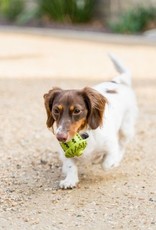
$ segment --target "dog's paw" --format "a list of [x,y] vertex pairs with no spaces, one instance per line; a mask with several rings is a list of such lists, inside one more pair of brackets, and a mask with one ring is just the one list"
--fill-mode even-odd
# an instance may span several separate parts
[[106,171],[107,171],[111,169],[119,166],[120,160],[118,159],[115,160],[111,158],[109,158],[105,159],[105,160],[102,165],[102,166],[105,172]]
[[72,189],[76,187],[78,182],[78,179],[74,180],[70,178],[66,178],[66,179],[60,181],[60,185],[59,185],[61,189]]

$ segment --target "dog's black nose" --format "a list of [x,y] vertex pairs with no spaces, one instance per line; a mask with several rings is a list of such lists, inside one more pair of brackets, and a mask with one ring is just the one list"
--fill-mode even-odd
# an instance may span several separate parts
[[56,136],[59,142],[66,142],[68,137],[68,134],[64,133],[58,133]]

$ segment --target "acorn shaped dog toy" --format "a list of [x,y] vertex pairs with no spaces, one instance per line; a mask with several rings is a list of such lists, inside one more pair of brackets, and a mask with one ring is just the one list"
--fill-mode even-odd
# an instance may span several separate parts
[[67,158],[71,158],[77,156],[77,157],[81,156],[83,152],[87,145],[87,141],[85,140],[88,136],[88,134],[85,134],[87,133],[81,135],[77,133],[69,142],[60,142],[60,144],[65,153],[65,155]]

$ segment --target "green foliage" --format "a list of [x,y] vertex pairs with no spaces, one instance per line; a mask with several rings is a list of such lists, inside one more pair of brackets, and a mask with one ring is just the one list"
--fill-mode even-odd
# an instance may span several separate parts
[[46,16],[50,19],[57,21],[64,22],[68,21],[75,22],[85,22],[90,20],[91,19],[94,7],[94,4],[95,0],[38,0],[39,4],[40,13],[42,16]]
[[67,13],[69,16],[72,22],[85,22],[89,21],[92,17],[94,8],[95,1],[93,0],[67,0]]
[[24,1],[22,0],[1,0],[0,3],[0,14],[5,18],[10,21],[12,21],[16,20],[17,16],[23,11],[24,7]]
[[118,22],[113,22],[109,23],[109,27],[111,28],[113,32],[126,33],[134,33],[143,31],[148,25],[151,22],[156,23],[156,8],[152,7],[151,8],[137,7],[137,8],[129,10],[120,16]]
[[32,24],[37,22],[39,18],[39,14],[38,9],[34,8],[34,9],[25,10],[20,14],[19,15],[16,20],[16,23],[19,25],[29,25],[29,22],[31,26]]
[[8,21],[15,22],[19,24],[26,24],[30,22],[36,21],[36,22],[41,20],[45,18],[49,20],[57,21],[62,22],[69,22],[78,23],[85,22],[89,21],[92,17],[94,6],[95,0],[36,0],[36,7],[32,9],[27,10],[25,6],[26,1],[24,0],[0,0],[0,17],[5,20]]
[[65,1],[63,0],[38,0],[39,5],[39,9],[41,16],[46,16],[57,21],[64,21],[65,13]]

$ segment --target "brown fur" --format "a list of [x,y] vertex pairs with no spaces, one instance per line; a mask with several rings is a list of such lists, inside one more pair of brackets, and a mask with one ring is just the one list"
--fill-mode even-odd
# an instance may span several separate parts
[[49,92],[45,94],[44,94],[43,98],[44,97],[45,106],[47,114],[47,121],[46,123],[48,128],[51,128],[52,127],[55,120],[54,119],[51,112],[52,110],[53,101],[56,95],[61,92],[61,89],[56,87],[51,90],[49,90]]
[[82,119],[78,121],[72,124],[71,123],[69,134],[70,137],[76,136],[75,135],[78,131],[83,129],[86,125],[86,120],[84,119]]
[[99,93],[95,90],[86,86],[83,90],[62,90],[59,88],[54,88],[44,95],[45,105],[46,110],[47,114],[47,124],[48,128],[52,128],[55,121],[57,127],[61,126],[64,132],[69,134],[70,137],[74,137],[75,133],[81,130],[88,125],[91,129],[95,129],[103,124],[103,116],[105,105],[107,101],[106,98]]
[[103,115],[105,107],[106,102],[107,104],[107,99],[102,95],[95,90],[91,88],[87,87],[85,87],[83,91],[85,100],[87,102],[88,106],[88,123],[91,128],[91,129],[95,129],[103,124]]

